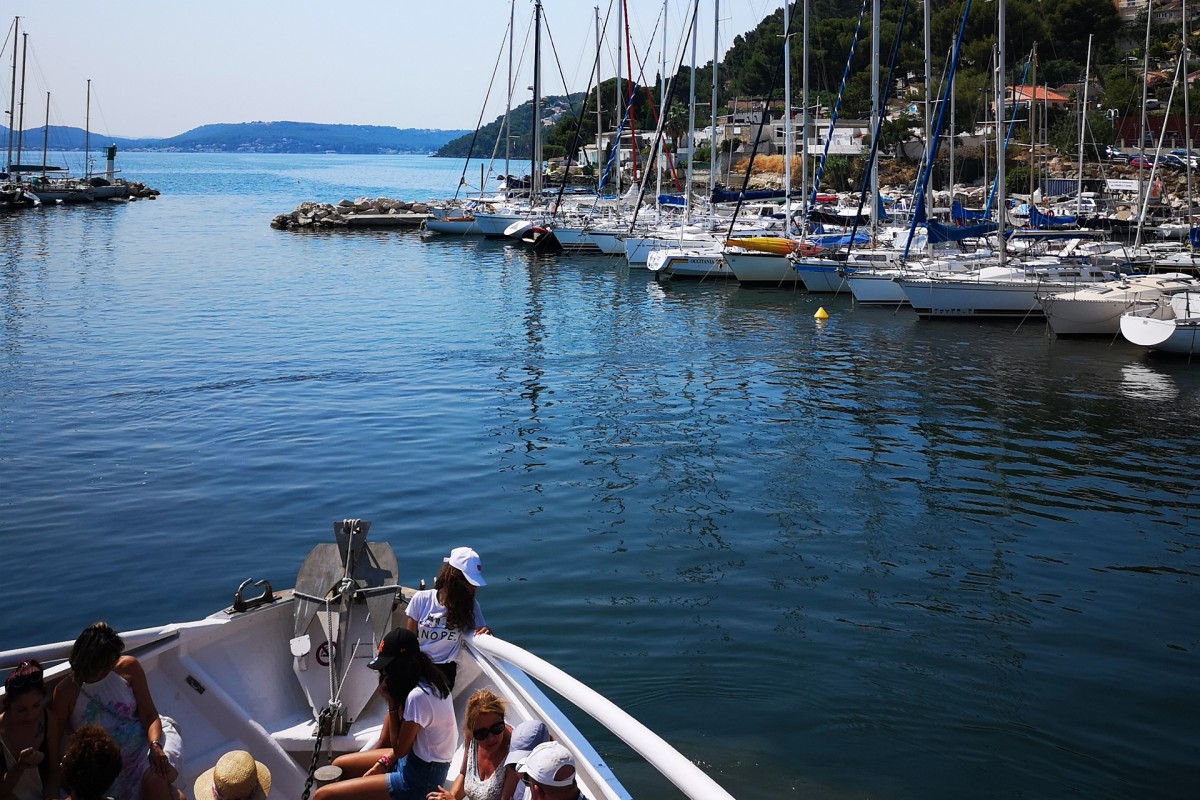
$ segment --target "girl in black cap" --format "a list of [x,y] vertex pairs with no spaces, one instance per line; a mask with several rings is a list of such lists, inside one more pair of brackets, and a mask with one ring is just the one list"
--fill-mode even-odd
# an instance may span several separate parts
[[320,787],[313,800],[423,800],[444,781],[457,744],[458,730],[449,690],[442,673],[420,649],[416,635],[404,628],[397,628],[388,633],[380,643],[378,653],[368,666],[380,672],[379,694],[387,701],[388,711],[376,748],[365,752],[344,755],[334,761],[348,779]]

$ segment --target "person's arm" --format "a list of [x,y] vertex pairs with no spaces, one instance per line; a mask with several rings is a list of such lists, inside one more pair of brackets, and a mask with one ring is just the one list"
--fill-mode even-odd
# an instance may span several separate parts
[[137,714],[145,731],[148,742],[148,756],[151,767],[160,775],[165,777],[170,769],[169,761],[163,749],[164,735],[158,712],[150,692],[144,670],[135,657],[125,656],[120,659],[115,669],[131,685],[137,708]]
[[406,620],[406,626],[407,630],[417,635],[418,629],[418,625],[417,620],[409,616]]
[[478,600],[475,600],[473,612],[474,614],[474,621],[476,626],[474,632],[477,635],[482,634],[491,635],[491,630],[487,625],[482,613]]
[[458,772],[449,790],[439,784],[437,791],[428,793],[426,800],[463,800],[465,793],[465,775],[471,738],[470,733],[464,732],[464,739],[463,754]]
[[57,800],[60,794],[62,774],[61,763],[63,748],[62,744],[70,714],[70,710],[78,696],[79,689],[74,680],[69,679],[60,681],[53,691],[50,710],[47,716],[46,751],[48,762],[48,770],[43,786],[43,797],[47,800]]
[[43,754],[35,748],[26,748],[19,753],[13,764],[7,765],[7,769],[0,775],[0,797],[6,800],[11,797],[13,792],[26,770],[37,768],[44,758]]
[[520,786],[520,777],[515,765],[510,764],[505,767],[505,776],[502,785],[502,790],[500,796],[500,800],[513,800],[517,787]]

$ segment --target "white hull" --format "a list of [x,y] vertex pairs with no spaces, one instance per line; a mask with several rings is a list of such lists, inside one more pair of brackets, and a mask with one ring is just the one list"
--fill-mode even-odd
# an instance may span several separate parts
[[739,282],[744,285],[757,285],[792,289],[804,288],[799,276],[786,255],[754,252],[726,251],[725,256],[726,263]]
[[667,238],[634,236],[627,236],[624,240],[624,252],[629,265],[645,266],[651,252],[656,250],[705,248],[712,245],[715,239],[707,236],[701,237]]
[[[288,590],[244,609],[227,608],[203,619],[125,633],[126,652],[140,659],[159,712],[175,719],[182,734],[185,757],[176,785],[190,794],[196,778],[230,749],[246,749],[272,771],[272,797],[299,798],[303,792],[315,744],[316,708],[327,708],[331,690],[330,659],[341,686],[336,690],[345,712],[342,728],[323,739],[321,763],[328,747],[334,755],[366,749],[377,739],[387,707],[376,691],[378,675],[367,667],[381,630],[405,624],[405,607],[412,590],[402,590],[393,605],[394,584],[384,559],[369,568],[393,585],[368,583],[353,601],[331,588],[336,648],[325,641],[324,597]],[[532,680],[531,676],[602,723],[690,796],[730,800],[730,796],[691,762],[607,700],[535,656],[496,637],[468,637],[459,666],[453,697],[457,719],[462,723],[467,699],[476,689],[490,688],[508,701],[508,724],[535,718],[545,723],[553,738],[574,753],[581,791],[594,800],[625,800],[631,797],[591,744]],[[47,681],[67,674],[72,641],[0,652],[0,669],[12,668],[24,658],[37,658],[47,666]],[[341,586],[342,572],[337,545],[323,545],[334,557],[313,574],[319,585]],[[380,602],[391,618],[372,616],[367,607]],[[381,545],[391,554],[390,545],[368,544],[374,554]],[[301,572],[301,576],[319,550],[314,549]]]
[[646,267],[658,277],[666,279],[703,280],[734,279],[734,274],[728,266],[720,252],[711,250],[693,251],[675,249],[671,250],[657,250],[651,253]]
[[904,306],[909,304],[903,289],[894,279],[902,274],[899,270],[874,271],[866,270],[858,270],[846,276],[846,281],[857,303],[864,305]]
[[553,229],[559,243],[565,251],[580,253],[601,253],[601,249],[593,239],[589,231],[583,228],[563,226],[565,227],[554,227]]
[[473,218],[461,218],[439,219],[430,218],[425,221],[425,228],[430,231],[441,234],[462,236],[473,235],[482,235],[482,231]]
[[624,238],[626,234],[622,231],[606,230],[590,230],[589,237],[601,253],[606,255],[623,256],[625,252],[625,245]]
[[1157,351],[1189,356],[1200,354],[1200,292],[1179,292],[1168,298],[1161,298],[1158,304],[1146,311],[1138,311],[1123,315],[1120,319],[1120,329],[1123,336],[1132,343]]
[[794,268],[810,293],[840,293],[849,291],[849,287],[841,271],[847,266],[845,262],[835,261],[829,259],[807,258],[795,260]]
[[1039,294],[1039,300],[1051,329],[1058,335],[1101,335],[1114,336],[1121,330],[1121,315],[1128,313],[1164,318],[1171,313],[1170,305],[1157,303],[1165,293],[1184,290],[1195,282],[1182,275],[1164,276],[1151,275],[1104,283],[1072,292],[1056,294]]
[[1059,284],[973,281],[969,280],[949,280],[933,278],[902,278],[898,281],[914,310],[922,317],[1040,317],[1044,315],[1037,298],[1038,293],[1067,292],[1078,288],[1077,284]]

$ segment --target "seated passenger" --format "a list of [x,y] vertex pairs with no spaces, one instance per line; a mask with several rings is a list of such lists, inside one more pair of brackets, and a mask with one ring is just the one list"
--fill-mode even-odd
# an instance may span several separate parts
[[20,663],[4,680],[5,694],[0,710],[0,797],[4,800],[43,800],[42,775],[49,767],[45,759],[46,736],[45,731],[46,718],[45,691],[42,668],[36,660],[27,660]]
[[73,679],[60,681],[53,692],[47,730],[47,752],[51,766],[46,796],[55,797],[61,776],[57,768],[63,734],[87,724],[98,724],[106,730],[120,750],[124,766],[110,793],[118,800],[177,800],[184,795],[172,785],[177,776],[181,742],[170,718],[160,717],[150,692],[144,670],[136,658],[123,655],[124,643],[115,630],[105,623],[97,622],[85,629],[75,641],[69,658]]
[[584,797],[576,785],[576,769],[574,757],[567,749],[557,742],[550,741],[539,745],[530,752],[529,756],[517,765],[517,771],[528,790],[530,800],[583,800]]
[[260,762],[257,762],[249,752],[242,750],[236,750],[223,754],[214,767],[201,774],[194,783],[194,797],[198,800],[208,800],[213,797],[222,800],[264,800],[269,794],[272,782],[270,770]]
[[123,762],[119,747],[101,725],[84,725],[77,729],[70,739],[62,760],[63,787],[69,792],[69,800],[102,800],[123,769]]
[[506,703],[489,689],[480,689],[467,700],[463,755],[456,777],[448,790],[439,784],[437,791],[428,794],[428,800],[501,800],[506,775],[505,760],[509,750],[512,730],[505,722]]
[[379,693],[387,701],[388,711],[382,736],[384,748],[341,756],[333,761],[349,779],[321,786],[315,794],[313,800],[423,800],[444,781],[457,744],[458,734],[453,705],[444,675],[421,650],[416,635],[402,627],[389,632],[380,643],[378,654],[367,666],[380,671]]
[[519,724],[513,728],[508,754],[505,759],[506,774],[503,791],[500,800],[524,800],[527,796],[526,786],[520,779],[516,769],[517,765],[526,758],[535,747],[551,739],[544,723],[537,720],[528,720]]

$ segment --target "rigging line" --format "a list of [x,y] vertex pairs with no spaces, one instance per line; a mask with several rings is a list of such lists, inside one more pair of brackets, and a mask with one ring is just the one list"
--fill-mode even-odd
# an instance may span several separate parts
[[[563,85],[563,90],[570,110],[573,115],[577,114],[571,95],[553,37],[545,10],[543,9],[542,16],[543,24],[545,28],[547,37],[550,43],[551,51],[554,57],[554,62]],[[586,102],[586,95],[583,101]]]
[[[617,128],[616,147],[610,151],[599,185],[603,186],[611,172],[619,150],[621,134],[624,130],[624,124],[631,112],[631,104],[627,103],[621,123]],[[690,33],[690,26],[687,30],[681,31],[681,42],[677,51],[680,61],[672,65],[676,67],[671,80],[668,84],[668,104],[673,96],[673,88],[675,84],[675,78],[682,67],[683,53],[686,47],[687,38],[685,34]],[[640,190],[637,203],[635,206],[630,231],[636,220],[638,211],[645,189],[644,183]],[[662,134],[663,122],[661,121],[656,133],[655,146],[657,148]],[[630,75],[628,80],[634,79]]]
[[[567,151],[562,179],[551,216],[557,216],[562,208],[562,202],[569,176],[571,161],[579,147],[582,129],[584,122],[587,117],[587,106],[592,90],[592,80],[598,76],[600,63],[600,53],[598,49],[593,64],[592,74],[589,79],[589,84],[584,96],[583,107],[577,117],[575,129],[570,145]],[[600,93],[597,87],[596,96],[598,103]]]
[[[775,63],[765,106],[761,115],[750,157],[747,163],[742,185],[725,237],[726,241],[732,237],[735,225],[747,191],[753,164],[756,155],[775,90],[779,83],[781,68],[791,69],[790,64],[783,65],[783,51],[786,45],[786,39],[781,35],[780,53]],[[801,7],[802,3],[793,3],[783,29],[789,36],[794,29],[796,10]],[[786,99],[784,113],[789,113],[790,99]],[[785,192],[790,193],[791,187],[785,187]]]
[[812,208],[815,204],[824,168],[832,142],[841,103],[849,76],[856,47],[859,40],[863,20],[866,13],[867,0],[862,0],[860,7],[860,12],[839,88],[832,110],[825,144],[816,166],[812,191],[803,221],[802,234],[806,232]]
[[[847,258],[851,251],[854,239],[859,227],[872,167],[877,159],[880,135],[884,118],[883,109],[877,109],[876,129],[873,131],[871,149],[864,174],[858,206],[850,236],[847,242]],[[890,58],[888,73],[882,87],[892,87],[892,80],[908,11],[908,0],[904,0]],[[877,227],[879,213],[882,209],[882,199],[876,196],[873,200],[872,215]],[[883,106],[887,106],[885,98],[891,92],[878,91]]]
[[[1006,153],[1014,131],[1017,118],[1017,104],[1015,100],[1015,86],[1014,88],[1013,117],[1008,122],[1008,128],[1005,135],[1004,146],[1004,152]],[[994,177],[985,208],[985,214],[990,214],[992,203],[997,192],[999,176],[998,172]],[[1022,76],[1022,87],[1026,85],[1029,69],[1032,62],[1032,54],[1027,60]],[[1004,73],[1002,69],[1001,76],[1003,81]],[[1007,91],[1006,86],[1002,93]],[[999,214],[1004,210],[998,210]],[[1034,91],[1036,97],[1036,86]]]
[[[478,138],[484,116],[504,53],[505,47],[512,32],[508,30],[502,40],[492,74],[489,80],[488,87],[470,143],[467,156],[453,199],[457,200],[459,191],[465,182],[465,175],[474,152],[475,143]],[[481,196],[483,192],[482,184],[479,188]]]
[[[689,22],[681,27],[681,37],[677,51],[677,61],[673,66],[675,67],[668,85],[665,107],[669,108],[673,99],[686,50],[691,37],[693,23]],[[640,210],[649,181],[647,175],[643,175],[643,179],[640,183],[638,195],[631,217],[629,231],[633,231],[636,225],[637,217]],[[666,118],[664,114],[657,127],[654,145],[657,149],[663,135]],[[692,19],[694,20],[699,10],[699,0],[692,5]]]
[[[662,122],[667,112],[666,108],[662,110],[662,117],[656,106],[647,80],[645,71],[646,63],[650,55],[649,52],[644,58],[638,55],[632,42],[629,42],[629,48],[636,58],[639,66],[638,76],[657,129],[657,125]],[[680,190],[678,175],[674,162],[668,155],[667,160],[677,192]],[[645,170],[649,170],[651,163],[657,164],[659,156],[655,155],[653,159],[645,165]],[[656,34],[658,27],[657,19],[655,26],[651,33],[651,41]],[[664,152],[669,153],[669,148],[663,148]]]

